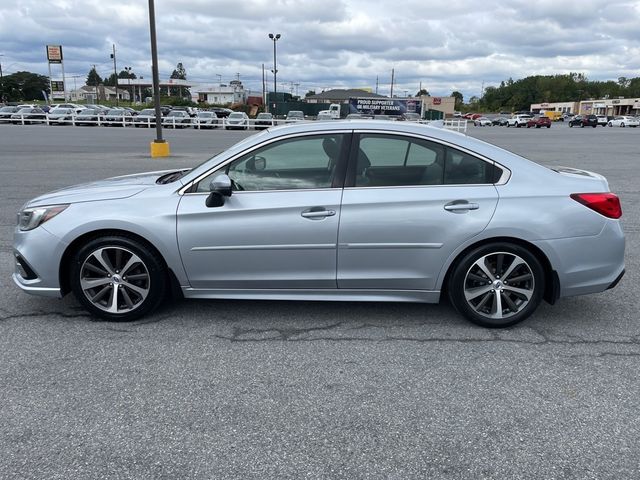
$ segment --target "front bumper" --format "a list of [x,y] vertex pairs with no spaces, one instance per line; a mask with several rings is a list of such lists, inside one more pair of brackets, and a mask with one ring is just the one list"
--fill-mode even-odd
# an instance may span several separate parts
[[62,297],[61,292],[59,274],[60,260],[68,245],[41,226],[29,231],[23,232],[16,228],[14,235],[14,243],[13,247],[15,262],[15,271],[12,277],[17,286],[27,293],[44,296]]

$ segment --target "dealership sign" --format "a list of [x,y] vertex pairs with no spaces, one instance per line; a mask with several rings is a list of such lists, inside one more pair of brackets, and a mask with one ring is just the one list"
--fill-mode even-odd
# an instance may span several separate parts
[[403,99],[375,98],[359,97],[357,98],[350,98],[349,103],[349,113],[358,113],[368,115],[401,115],[405,113],[421,113],[421,103],[419,99]]
[[62,49],[62,45],[46,45],[47,54],[47,58],[49,63],[62,63],[63,58]]

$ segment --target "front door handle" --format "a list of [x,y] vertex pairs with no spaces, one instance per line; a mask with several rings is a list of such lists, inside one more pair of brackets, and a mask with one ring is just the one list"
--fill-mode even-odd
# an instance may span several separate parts
[[475,203],[471,203],[467,201],[456,200],[445,205],[444,208],[445,210],[455,212],[462,212],[471,210],[475,210],[479,209],[479,204]]
[[336,215],[336,210],[328,210],[321,207],[314,207],[309,209],[302,212],[301,216],[305,218],[323,218]]

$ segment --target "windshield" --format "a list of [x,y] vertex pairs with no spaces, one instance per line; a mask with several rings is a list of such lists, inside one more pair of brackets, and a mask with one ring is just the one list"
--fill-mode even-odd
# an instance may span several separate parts
[[5,106],[5,107],[0,108],[0,112],[14,112],[17,110],[16,107]]
[[214,115],[213,114],[212,112],[199,112],[198,115],[198,117],[206,118],[210,118]]
[[273,116],[269,113],[261,113],[256,117],[259,119],[271,119],[272,117]]
[[30,113],[32,109],[30,107],[28,108],[22,108],[16,113],[22,114],[26,113]]
[[172,111],[166,116],[175,117],[179,117],[186,116],[186,112],[182,111]]
[[93,115],[98,113],[98,110],[96,109],[86,109],[81,112],[81,115]]
[[230,114],[229,118],[234,119],[243,118],[243,114],[238,112],[236,112],[231,114]]
[[124,111],[119,109],[112,109],[108,111],[108,115],[113,116],[122,116],[124,113]]
[[153,115],[155,114],[155,110],[153,109],[144,109],[138,114],[141,115]]

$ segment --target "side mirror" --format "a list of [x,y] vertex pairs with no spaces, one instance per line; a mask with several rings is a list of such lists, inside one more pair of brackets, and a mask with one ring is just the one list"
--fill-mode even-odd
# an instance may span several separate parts
[[225,204],[225,197],[231,196],[232,192],[232,187],[231,180],[227,174],[220,174],[212,180],[209,187],[210,193],[205,202],[207,207],[219,207]]
[[213,178],[209,186],[209,190],[212,192],[217,192],[225,196],[231,196],[232,192],[232,183],[230,177],[226,174],[221,174]]

